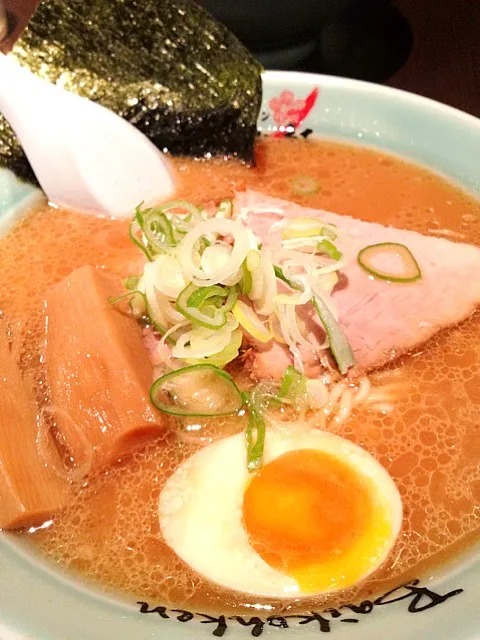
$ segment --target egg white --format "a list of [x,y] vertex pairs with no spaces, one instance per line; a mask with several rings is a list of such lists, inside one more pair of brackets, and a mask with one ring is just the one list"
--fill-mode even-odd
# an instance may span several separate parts
[[[241,433],[214,442],[192,456],[176,470],[166,483],[159,500],[159,516],[161,531],[166,542],[181,558],[197,572],[212,581],[228,588],[260,596],[283,597],[300,597],[305,595],[295,579],[269,566],[250,545],[248,535],[242,523],[242,509],[244,493],[250,477],[246,466],[245,435]],[[350,441],[330,433],[312,429],[303,423],[282,423],[276,428],[268,428],[265,445],[264,465],[287,452],[303,449],[315,449],[333,455],[352,467],[355,471],[370,479],[375,488],[375,496],[391,520],[391,535],[383,553],[371,567],[364,577],[377,568],[385,559],[394,543],[402,522],[402,504],[398,489],[385,469],[367,452]]]

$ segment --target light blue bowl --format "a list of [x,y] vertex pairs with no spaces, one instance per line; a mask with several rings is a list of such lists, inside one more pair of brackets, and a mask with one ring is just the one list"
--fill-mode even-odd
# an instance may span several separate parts
[[[252,620],[213,619],[201,615],[175,612],[162,608],[162,602],[148,603],[148,613],[142,613],[134,598],[117,599],[106,595],[41,562],[29,548],[4,537],[0,540],[0,640],[186,640],[191,639],[268,637],[313,640],[325,635],[353,640],[417,640],[421,638],[440,640],[473,640],[480,637],[480,563],[474,549],[439,569],[434,575],[418,576],[420,582],[399,588],[389,595],[354,610],[346,608],[336,613],[320,613],[310,618],[273,619],[264,623]],[[277,110],[288,109],[289,92],[302,101],[317,87],[319,91],[314,107],[298,125],[296,133],[306,133],[309,128],[315,135],[333,137],[380,148],[409,158],[446,175],[471,192],[480,194],[480,121],[456,110],[417,96],[385,87],[345,79],[286,72],[267,72],[264,77],[264,100],[259,125],[264,132],[275,132],[278,128],[270,104],[272,98],[282,96],[273,103]],[[39,193],[20,183],[7,171],[0,174],[0,223],[10,224]],[[293,121],[299,112],[291,114]]]

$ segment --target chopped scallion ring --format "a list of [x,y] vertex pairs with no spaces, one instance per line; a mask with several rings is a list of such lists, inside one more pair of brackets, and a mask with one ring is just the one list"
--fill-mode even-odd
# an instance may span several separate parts
[[138,221],[137,217],[132,219],[129,225],[129,235],[130,239],[142,252],[146,257],[148,261],[152,261],[153,257],[151,252],[149,248],[143,243],[141,238],[138,234],[141,229],[141,227]]
[[246,295],[250,294],[252,286],[252,277],[251,272],[248,268],[247,264],[248,256],[242,264],[242,277],[239,284],[242,294]]
[[292,192],[296,193],[300,195],[312,195],[318,192],[321,188],[319,181],[315,178],[311,176],[307,175],[298,175],[291,180],[290,185]]
[[332,224],[328,225],[330,226],[326,226],[322,227],[321,231],[321,235],[333,241],[335,241],[336,240],[338,236],[336,232],[331,228],[335,226]]
[[235,305],[238,299],[238,290],[236,286],[232,286],[234,287],[230,287],[228,295],[226,300],[222,307],[222,309],[225,313],[231,311]]
[[306,377],[295,369],[294,367],[290,365],[286,369],[281,380],[280,387],[278,394],[278,398],[284,401],[290,402],[294,404],[298,404],[306,393]]
[[209,298],[216,297],[227,298],[229,291],[223,287],[216,285],[208,287],[195,287],[187,302],[187,307],[193,307],[198,308],[202,306]]
[[246,428],[245,437],[247,457],[247,468],[249,472],[254,472],[260,469],[263,463],[264,448],[266,431],[265,413],[274,397],[272,390],[265,388],[265,384],[261,383],[249,393],[244,393],[244,400],[249,413],[247,429]]
[[183,200],[172,200],[157,208],[166,214],[170,214],[179,215],[186,214],[189,216],[200,216],[200,210],[193,204],[187,201]]
[[258,341],[264,343],[270,342],[273,338],[273,336],[255,312],[249,305],[242,301],[238,300],[232,310],[233,315],[241,326]]
[[216,216],[224,218],[231,218],[233,214],[233,203],[231,199],[223,199],[219,204]]
[[274,272],[276,277],[281,280],[287,284],[293,289],[300,290],[302,289],[301,285],[291,281],[285,276],[280,266],[274,265]]
[[[377,278],[397,283],[411,283],[421,278],[422,274],[419,266],[416,260],[408,248],[401,244],[389,242],[385,242],[365,247],[360,251],[357,258],[360,266],[364,271]],[[388,268],[382,267],[379,263],[380,260],[385,261],[385,258],[389,264]]]
[[250,473],[258,470],[262,466],[264,449],[266,426],[262,412],[257,409],[249,403],[249,413],[248,424],[245,436],[247,448],[247,468]]
[[140,280],[140,277],[136,276],[130,276],[125,279],[124,284],[126,289],[132,291],[137,289],[138,284]]
[[334,260],[338,261],[342,259],[343,255],[331,241],[327,239],[324,239],[316,244],[316,253],[324,253],[330,258]]
[[211,356],[200,358],[186,358],[185,361],[188,365],[207,364],[211,364],[221,368],[225,366],[236,358],[238,357],[240,348],[243,340],[243,335],[241,330],[237,329],[231,333],[231,338],[229,344],[221,351]]
[[132,298],[130,297],[137,295],[135,294],[144,295],[139,292],[135,290],[131,290],[117,296],[109,296],[107,297],[107,301],[110,305],[115,306],[121,301],[127,298]]
[[288,239],[305,238],[322,235],[323,224],[322,221],[316,218],[300,217],[289,219],[286,221],[282,230],[282,235],[283,239]]
[[[181,292],[176,301],[176,310],[189,320],[194,324],[199,325],[208,329],[219,329],[225,325],[227,320],[225,311],[211,303],[207,305],[203,304],[199,307],[189,304],[192,295],[196,294],[199,289],[195,284],[191,283]],[[207,295],[203,302],[210,300]],[[209,286],[202,289],[212,289]]]
[[176,310],[193,323],[208,329],[219,329],[224,326],[227,320],[227,312],[231,311],[237,301],[238,295],[237,287],[233,287],[227,288],[216,285],[205,287],[198,287],[192,283],[186,286],[178,297],[176,303]]
[[138,319],[145,317],[147,307],[146,302],[145,294],[139,291],[135,291],[133,296],[129,300],[129,307],[131,316]]
[[331,351],[341,374],[346,374],[349,368],[355,364],[355,359],[348,339],[328,307],[325,303],[320,295],[315,295],[312,301],[328,338]]
[[229,374],[212,364],[199,364],[182,368],[166,374],[157,379],[153,384],[150,391],[150,398],[155,407],[166,414],[178,416],[201,417],[210,417],[230,415],[240,410],[244,403],[244,397]]

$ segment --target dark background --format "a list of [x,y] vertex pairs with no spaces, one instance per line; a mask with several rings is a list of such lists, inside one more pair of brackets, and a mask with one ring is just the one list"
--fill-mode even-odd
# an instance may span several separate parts
[[407,19],[413,34],[413,46],[409,57],[404,65],[387,83],[392,86],[415,92],[446,103],[480,117],[480,0],[397,0],[395,4]]
[[[309,63],[307,70],[343,75],[381,82],[441,101],[480,117],[480,0],[363,0],[379,6],[368,13],[363,3],[359,2],[358,8],[326,31],[323,48]],[[39,0],[4,0],[6,7],[25,20]],[[2,43],[2,49],[8,49],[8,43]],[[242,2],[242,0],[225,0],[225,2]]]

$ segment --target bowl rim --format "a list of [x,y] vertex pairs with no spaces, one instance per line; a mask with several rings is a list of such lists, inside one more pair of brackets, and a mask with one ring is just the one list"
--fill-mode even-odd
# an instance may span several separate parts
[[474,115],[447,104],[411,91],[377,83],[341,76],[336,76],[324,74],[318,74],[300,71],[266,70],[262,73],[262,78],[267,81],[278,82],[286,78],[288,82],[299,81],[295,84],[307,85],[311,83],[312,78],[317,78],[319,84],[323,87],[344,88],[346,84],[365,93],[376,93],[392,98],[399,98],[405,102],[420,107],[426,107],[445,115],[476,127],[480,127],[480,118]]
[[[422,111],[436,114],[467,126],[471,130],[480,133],[480,119],[472,115],[450,106],[417,94],[388,86],[348,78],[290,71],[266,71],[262,74],[264,86],[281,85],[291,87],[311,87],[318,84],[322,89],[332,88],[344,90],[348,92],[374,94],[396,100]],[[41,637],[47,639],[43,634],[20,633],[0,619],[0,639],[5,640],[33,640]],[[480,617],[478,627],[470,625],[464,632],[460,629],[460,635],[454,635],[458,640],[475,640],[480,638]],[[453,567],[452,576],[464,575],[466,571],[471,574],[471,562],[466,565]],[[96,599],[95,586],[90,590],[88,585],[79,585],[79,591],[86,591],[87,599]],[[71,582],[68,577],[64,583],[59,572],[59,581],[54,575],[54,571],[47,567],[47,573],[51,573],[49,579],[63,584]],[[197,636],[184,635],[183,630],[177,632],[173,626],[172,638],[184,639]],[[315,637],[319,634],[306,633],[301,635],[305,640]],[[402,640],[406,639],[413,640],[414,635],[402,636]],[[477,575],[480,575],[480,562],[475,562],[478,568]],[[478,613],[477,609],[469,606],[469,611],[474,611]],[[430,586],[434,585],[439,581],[434,578]],[[432,621],[432,617],[427,617],[427,623]],[[440,619],[438,631],[443,623]],[[393,639],[399,636],[389,635]],[[120,599],[118,605],[123,606]],[[452,634],[449,640],[454,640]],[[167,627],[164,634],[168,634]],[[440,635],[442,639],[447,636]]]

